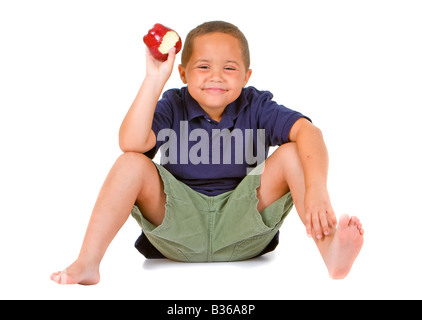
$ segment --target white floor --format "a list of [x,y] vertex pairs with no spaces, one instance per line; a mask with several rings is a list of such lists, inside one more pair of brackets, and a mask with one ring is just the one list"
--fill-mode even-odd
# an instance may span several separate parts
[[[275,252],[253,260],[233,263],[211,263],[189,264],[172,262],[167,260],[145,260],[132,245],[139,232],[135,221],[129,220],[110,247],[103,261],[101,270],[102,280],[98,286],[60,286],[49,280],[49,274],[68,265],[76,255],[84,229],[76,223],[68,223],[71,213],[63,203],[63,209],[58,211],[56,221],[28,216],[29,207],[21,206],[16,215],[22,212],[22,221],[13,220],[19,227],[8,233],[7,239],[2,236],[2,254],[0,299],[7,299],[407,299],[422,298],[420,289],[422,264],[417,244],[418,238],[402,231],[390,232],[381,231],[373,217],[365,216],[367,236],[365,245],[348,278],[337,282],[329,279],[322,261],[312,241],[307,238],[294,210],[283,225],[279,246]],[[392,229],[405,225],[391,222],[381,225]],[[416,232],[410,225],[407,232]],[[67,211],[68,218],[61,217]],[[54,231],[54,226],[60,227]],[[405,236],[405,240],[398,239]]]
[[[235,2],[223,2],[227,11],[216,6],[192,15],[187,11],[195,1],[188,2],[180,15],[174,14],[181,5],[169,0],[155,17],[146,2],[73,1],[71,7],[53,0],[0,3],[0,23],[2,50],[0,54],[0,197],[0,299],[330,299],[422,299],[422,272],[421,237],[422,215],[421,202],[422,160],[420,144],[422,133],[420,122],[421,97],[422,51],[419,39],[422,26],[416,1],[355,1],[349,5],[335,1],[268,1],[252,13],[232,14],[243,8],[234,7]],[[77,255],[96,196],[107,172],[119,154],[117,135],[120,124],[140,85],[144,72],[143,34],[156,22],[166,23],[178,30],[183,38],[193,26],[210,19],[225,19],[238,25],[248,37],[251,49],[253,74],[250,84],[273,92],[276,101],[306,114],[322,129],[330,154],[329,188],[333,205],[338,216],[344,212],[360,217],[366,231],[364,248],[348,278],[341,281],[331,281],[312,241],[308,239],[294,210],[282,226],[281,243],[275,252],[255,260],[235,263],[185,264],[166,261],[145,261],[132,245],[141,231],[131,218],[109,248],[101,268],[102,281],[96,286],[59,286],[49,280],[50,273],[66,267]],[[175,70],[167,87],[182,86]],[[267,10],[276,6],[281,10]]]

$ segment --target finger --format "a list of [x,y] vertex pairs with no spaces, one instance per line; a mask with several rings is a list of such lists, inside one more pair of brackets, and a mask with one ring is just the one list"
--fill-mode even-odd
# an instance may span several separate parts
[[172,64],[173,64],[175,59],[176,53],[176,48],[174,47],[172,48],[171,48],[168,54],[168,56],[167,61]]
[[326,237],[329,233],[328,223],[327,216],[328,218],[326,211],[325,213],[325,209],[324,211],[320,211],[319,214],[320,222],[322,231]]
[[312,226],[315,233],[317,239],[321,239],[322,237],[322,232],[320,226],[320,221],[318,212],[312,214]]
[[155,68],[156,61],[152,54],[148,48],[149,47],[145,47],[145,58],[147,70],[149,69],[152,70]]
[[176,54],[176,48],[174,47],[170,49],[169,52],[169,56],[175,56]]
[[333,209],[331,208],[330,207],[327,211],[328,214],[334,226],[338,225],[337,224],[337,219]]
[[305,224],[307,235],[310,239],[312,236],[312,226],[311,215],[310,213],[306,213],[305,216]]
[[147,59],[151,59],[153,58],[151,53],[148,47],[145,47],[145,54]]

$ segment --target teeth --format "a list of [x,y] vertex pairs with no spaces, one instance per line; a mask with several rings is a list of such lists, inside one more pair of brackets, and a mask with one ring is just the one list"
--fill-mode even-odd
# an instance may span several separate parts
[[159,46],[158,50],[163,54],[168,54],[171,48],[175,46],[179,39],[179,37],[176,32],[172,31],[168,31],[164,36],[160,46]]

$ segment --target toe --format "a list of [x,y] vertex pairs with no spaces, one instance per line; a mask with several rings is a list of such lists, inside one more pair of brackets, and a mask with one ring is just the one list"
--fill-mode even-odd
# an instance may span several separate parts
[[58,283],[60,283],[60,276],[61,272],[56,272],[52,274],[51,273],[50,279],[55,282]]
[[62,284],[70,284],[70,282],[66,273],[64,272],[62,272],[60,282]]
[[50,276],[50,279],[59,284],[70,284],[71,282],[71,278],[70,280],[66,273],[66,270],[62,270],[64,271],[61,271],[54,273]]
[[350,218],[349,225],[350,226],[357,226],[358,222],[358,221],[357,217],[353,216]]
[[349,223],[350,220],[348,215],[347,214],[343,214],[340,218],[339,221],[338,228],[344,228],[348,227]]

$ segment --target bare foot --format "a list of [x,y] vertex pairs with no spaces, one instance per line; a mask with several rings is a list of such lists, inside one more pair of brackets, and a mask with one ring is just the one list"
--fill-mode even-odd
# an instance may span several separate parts
[[335,234],[324,258],[326,264],[331,278],[336,279],[342,279],[346,277],[349,272],[363,245],[363,237],[364,231],[358,218],[354,217],[349,218],[347,214],[341,216]]
[[76,260],[74,263],[64,270],[54,273],[49,278],[59,284],[73,284],[90,285],[94,285],[98,283],[100,279],[99,268],[98,266],[88,266]]

